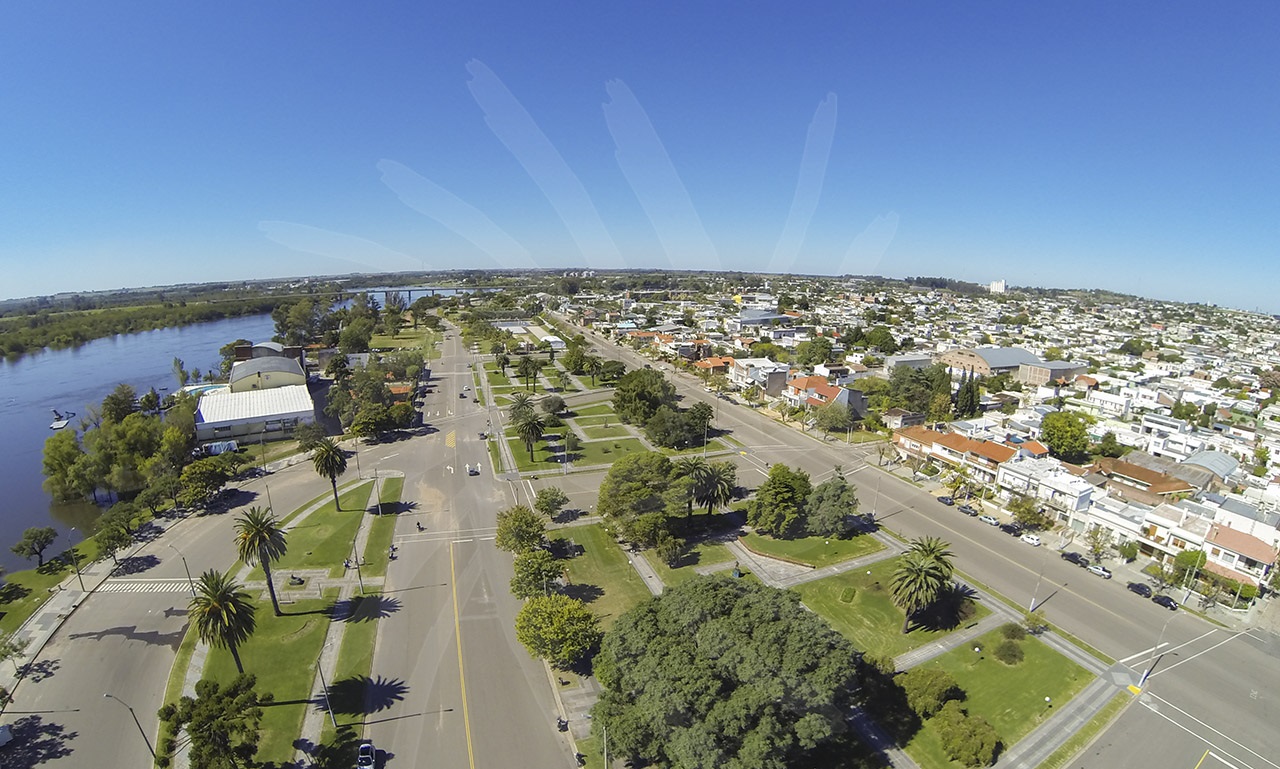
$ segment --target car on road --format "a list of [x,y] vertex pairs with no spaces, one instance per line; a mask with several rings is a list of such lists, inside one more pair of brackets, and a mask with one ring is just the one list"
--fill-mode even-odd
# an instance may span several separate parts
[[1059,554],[1062,559],[1070,562],[1082,567],[1089,567],[1090,563],[1088,559],[1080,553],[1072,551],[1066,551]]
[[1151,600],[1155,603],[1164,607],[1172,611],[1178,609],[1178,604],[1172,597],[1165,595],[1154,595]]
[[999,525],[1000,530],[1012,536],[1020,536],[1022,533],[1022,528],[1017,522],[1012,522]]
[[1144,598],[1151,598],[1153,594],[1151,587],[1147,584],[1135,582],[1131,582],[1126,585],[1128,590]]
[[1000,524],[999,520],[995,517],[989,514],[979,515],[977,519],[992,526],[999,526]]
[[1037,534],[1027,533],[1020,537],[1021,541],[1030,545],[1039,547],[1041,544],[1041,539]]
[[465,399],[468,395],[464,392],[460,392],[458,397],[461,399]]
[[366,741],[361,743],[358,749],[356,765],[357,769],[371,769],[375,766],[376,754],[372,742]]
[[937,501],[947,506],[954,506],[954,499],[950,496],[938,496]]
[[972,507],[966,504],[962,504],[957,507],[958,511],[964,514],[969,516],[974,517],[978,516],[978,511]]
[[467,464],[466,467],[467,474],[470,476],[478,476],[480,473],[480,467],[478,463],[475,465]]
[[1112,579],[1112,574],[1109,569],[1099,564],[1092,564],[1087,567],[1087,570],[1092,573],[1105,579]]

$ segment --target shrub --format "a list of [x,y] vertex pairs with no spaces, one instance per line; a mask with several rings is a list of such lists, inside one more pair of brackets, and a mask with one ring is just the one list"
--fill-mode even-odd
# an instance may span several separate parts
[[1000,746],[998,735],[985,719],[971,715],[964,711],[958,702],[950,701],[943,706],[934,721],[944,749],[948,757],[969,767],[990,766],[994,761]]
[[950,673],[938,667],[916,667],[898,677],[898,683],[906,694],[908,706],[918,715],[923,718],[933,716],[947,701],[963,699],[964,693]]
[[1127,562],[1131,562],[1135,560],[1139,551],[1139,545],[1135,542],[1130,541],[1121,544],[1116,548],[1123,559]]
[[1016,641],[1010,640],[1006,640],[999,643],[993,651],[993,655],[999,660],[1004,663],[1011,666],[1019,664],[1024,658],[1024,653],[1022,648]]
[[1026,630],[1023,626],[1016,623],[1007,623],[1000,628],[1001,633],[1005,639],[1016,641],[1020,641],[1026,637]]

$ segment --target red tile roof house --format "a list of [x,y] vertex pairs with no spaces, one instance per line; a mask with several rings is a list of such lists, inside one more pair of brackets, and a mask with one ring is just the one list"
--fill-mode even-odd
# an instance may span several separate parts
[[832,402],[845,404],[853,408],[860,418],[865,415],[867,408],[866,400],[861,391],[830,385],[824,376],[807,376],[791,379],[783,392],[783,398],[791,407],[807,407],[820,408]]
[[1019,450],[1006,445],[987,441],[974,440],[955,433],[942,433],[920,426],[911,426],[894,431],[893,443],[902,457],[922,459],[928,462],[939,462],[953,468],[964,468],[970,473],[970,477],[981,484],[993,484],[1001,464],[1019,455]]
[[727,357],[710,357],[699,360],[693,363],[694,368],[699,372],[704,372],[709,375],[722,374],[726,374],[734,358],[725,356]]
[[1235,581],[1255,585],[1265,582],[1277,561],[1277,551],[1275,547],[1245,532],[1218,524],[1213,524],[1205,541],[1206,569]]

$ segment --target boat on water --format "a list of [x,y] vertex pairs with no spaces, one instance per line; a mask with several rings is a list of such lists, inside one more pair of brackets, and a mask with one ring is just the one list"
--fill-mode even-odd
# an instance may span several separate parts
[[55,409],[51,409],[55,419],[50,425],[50,430],[61,430],[68,426],[70,420],[77,415],[73,412],[61,413]]

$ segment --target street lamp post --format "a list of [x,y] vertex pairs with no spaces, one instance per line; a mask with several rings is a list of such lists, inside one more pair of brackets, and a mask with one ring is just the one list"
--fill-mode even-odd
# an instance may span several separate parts
[[337,729],[338,727],[335,714],[332,707],[327,682],[324,675],[323,668],[323,650],[328,650],[330,645],[326,644],[323,649],[321,657],[317,663],[317,667],[322,683],[322,687],[324,692],[325,704],[330,716],[333,727]]
[[[74,542],[70,550],[78,581],[82,592],[87,592],[84,585],[76,551]],[[71,527],[70,532],[75,532],[77,531],[76,527]],[[69,532],[69,540],[71,539]]]
[[1162,627],[1158,638],[1157,643],[1153,649],[1154,656],[1151,664],[1144,673],[1138,685],[1139,690],[1142,688],[1163,655],[1158,652],[1163,643],[1163,637],[1168,626],[1178,615],[1173,613]]
[[193,598],[196,597],[196,591],[192,577],[184,554],[171,544],[166,542],[167,546],[180,556],[181,560],[182,560]]
[[1038,596],[1038,591],[1042,581],[1044,568],[1047,561],[1047,549],[1042,552],[1042,560],[1039,571],[1037,581],[1029,607],[1028,612],[1034,612],[1035,610]]
[[154,760],[156,755],[153,747],[134,710],[130,705],[114,695],[109,693],[104,693],[104,698],[109,698],[118,702],[126,707],[130,713]]

